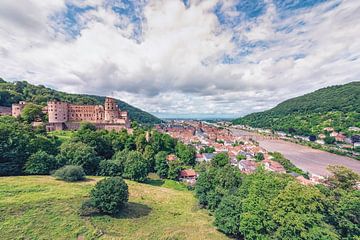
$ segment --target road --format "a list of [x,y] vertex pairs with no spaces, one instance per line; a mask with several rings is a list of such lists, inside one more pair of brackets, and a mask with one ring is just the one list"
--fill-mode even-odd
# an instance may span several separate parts
[[259,134],[254,133],[235,129],[231,129],[235,136],[247,136],[251,135],[259,141],[260,146],[271,152],[279,152],[281,153],[294,164],[298,167],[310,173],[325,176],[329,174],[329,173],[326,169],[328,165],[342,165],[347,167],[353,170],[358,173],[360,173],[360,161],[347,157],[334,154],[293,143],[281,140],[269,139],[261,139]]

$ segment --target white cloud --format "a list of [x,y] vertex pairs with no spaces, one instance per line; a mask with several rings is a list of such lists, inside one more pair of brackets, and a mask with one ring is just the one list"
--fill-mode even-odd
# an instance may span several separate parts
[[[268,0],[266,13],[253,20],[241,22],[234,28],[222,27],[213,11],[217,1],[193,1],[188,9],[179,0],[150,1],[145,7],[143,13],[143,21],[135,24],[126,16],[120,17],[109,8],[105,8],[101,0],[86,2],[95,8],[77,15],[80,34],[74,38],[70,38],[65,25],[60,24],[65,20],[59,17],[55,20],[50,16],[57,16],[66,9],[66,3],[85,7],[85,1],[74,0],[70,1],[60,0],[45,1],[37,0],[25,0],[17,1],[5,0],[0,3],[0,75],[6,79],[25,79],[31,82],[51,86],[64,91],[113,95],[145,110],[153,112],[230,114],[237,115],[266,109],[285,99],[329,85],[359,80],[360,42],[355,40],[360,37],[360,19],[356,16],[360,9],[360,3],[356,0],[343,1],[338,7],[325,11],[336,1],[331,1],[317,6],[296,11],[292,16],[280,20],[277,8]],[[267,43],[267,47],[252,48],[249,55],[238,57],[239,50],[248,46],[236,45],[232,40],[233,36],[248,41],[261,41]],[[238,16],[233,6],[236,1],[226,1],[222,8],[230,16]],[[221,64],[221,59],[225,54],[237,58],[237,64]],[[140,43],[131,38],[139,23],[142,28]],[[287,25],[294,29],[288,32],[276,30]]]

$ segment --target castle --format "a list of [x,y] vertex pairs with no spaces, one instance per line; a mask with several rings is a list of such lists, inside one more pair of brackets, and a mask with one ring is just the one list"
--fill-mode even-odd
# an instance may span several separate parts
[[48,118],[49,122],[46,126],[47,131],[62,130],[75,130],[79,128],[81,122],[88,122],[92,123],[99,129],[113,130],[118,131],[122,129],[130,129],[130,120],[128,116],[128,112],[120,110],[116,103],[115,99],[107,97],[105,100],[105,105],[77,105],[59,101],[52,101],[48,102],[47,106]]
[[[95,125],[97,129],[102,129],[119,131],[122,129],[130,129],[130,125],[131,123],[127,111],[121,111],[116,103],[116,100],[112,98],[106,97],[104,106],[102,105],[79,105],[58,101],[49,101],[46,107],[43,108],[43,112],[48,115],[48,122],[46,125],[46,131],[63,130],[75,130],[79,128],[81,122],[89,122]],[[21,116],[22,111],[27,104],[26,102],[22,101],[16,104],[12,104],[12,107],[4,107],[0,106],[0,115],[12,115],[13,117],[17,117]]]

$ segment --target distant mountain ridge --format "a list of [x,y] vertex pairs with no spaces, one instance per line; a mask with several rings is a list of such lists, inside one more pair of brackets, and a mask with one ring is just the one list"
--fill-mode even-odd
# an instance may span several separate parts
[[[20,101],[26,101],[35,103],[41,105],[46,105],[49,100],[55,99],[71,103],[78,104],[90,104],[103,105],[105,100],[105,96],[101,96],[82,94],[72,94],[59,91],[40,85],[39,86],[33,85],[25,81],[18,81],[13,83],[7,82],[0,77],[0,106],[11,106],[12,103],[16,103]],[[130,118],[142,124],[154,124],[162,122],[160,119],[154,116],[127,103],[117,99],[117,102],[121,110],[128,111]]]
[[354,126],[360,127],[360,82],[352,82],[347,84],[328,87],[320,89],[308,94],[290,99],[283,102],[271,109],[263,112],[253,113],[234,120],[233,124],[241,124],[248,125],[253,127],[270,128],[287,132],[294,132],[300,134],[314,134],[322,132],[322,128],[327,126],[332,127],[340,131],[346,131],[347,127]]

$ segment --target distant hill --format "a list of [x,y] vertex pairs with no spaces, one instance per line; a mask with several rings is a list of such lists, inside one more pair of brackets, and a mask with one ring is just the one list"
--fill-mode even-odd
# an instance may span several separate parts
[[[41,105],[47,105],[47,101],[55,99],[71,103],[78,104],[104,104],[105,98],[104,96],[100,96],[80,94],[71,94],[54,90],[46,87],[42,85],[36,86],[24,81],[13,82],[15,83],[7,82],[0,78],[0,106],[11,106],[12,103],[16,103],[20,101],[27,101],[35,103]],[[120,108],[122,110],[128,111],[129,115],[131,119],[143,124],[155,124],[161,122],[161,120],[154,116],[148,113],[130,105],[120,100],[117,100]]]
[[333,127],[337,130],[347,132],[348,127],[353,126],[360,127],[360,82],[353,82],[347,84],[334,86],[323,88],[308,94],[290,99],[283,102],[271,109],[263,112],[253,113],[241,118],[235,119],[232,123],[237,124],[249,125],[253,127],[270,128],[277,130],[299,134],[303,134],[308,135],[321,133],[324,127]]

